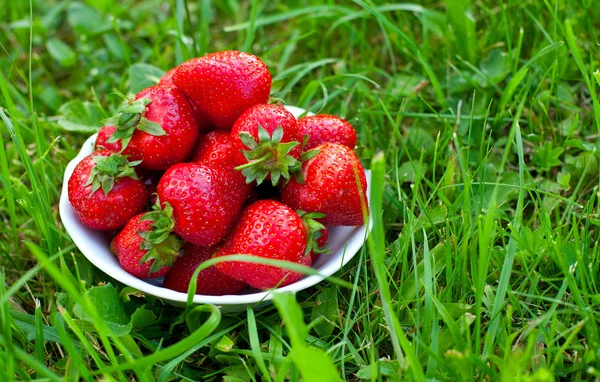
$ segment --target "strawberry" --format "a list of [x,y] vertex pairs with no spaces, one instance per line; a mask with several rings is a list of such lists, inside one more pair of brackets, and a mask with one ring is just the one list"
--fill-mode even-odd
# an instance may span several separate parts
[[163,86],[174,87],[175,85],[173,82],[173,76],[177,68],[173,68],[169,70],[159,79],[158,86]]
[[[210,122],[204,114],[203,114],[192,100],[189,100],[192,108],[196,117],[198,123],[199,129],[202,132],[211,130],[213,128]],[[173,82],[173,76],[177,68],[172,68],[166,73],[161,78],[158,83],[159,86],[177,87]]]
[[302,168],[302,173],[304,180],[304,185],[292,178],[282,189],[282,201],[291,207],[309,212],[319,212],[325,214],[325,217],[319,220],[326,225],[333,225],[354,226],[363,224],[363,203],[367,209],[366,189],[367,185],[363,166],[354,152],[346,146],[333,143],[325,143],[315,148],[318,153],[315,157],[303,163]]
[[114,134],[116,130],[115,126],[111,125],[104,125],[98,133],[95,144],[95,150],[108,150],[115,153],[119,153],[121,150],[121,142],[116,142],[108,143],[107,140]]
[[237,51],[222,51],[186,61],[177,68],[173,76],[173,83],[191,99],[214,126],[221,129],[230,129],[243,112],[254,105],[267,102],[269,98],[272,79],[265,64],[257,56]]
[[132,160],[142,160],[140,167],[151,170],[166,170],[174,164],[184,161],[190,156],[195,146],[199,132],[198,123],[191,106],[184,94],[174,87],[156,86],[144,90],[136,95],[135,100],[130,100],[117,117],[113,119],[116,125],[116,132],[105,142],[112,143],[122,140],[123,154],[130,155]]
[[129,273],[139,278],[154,278],[164,276],[181,253],[181,248],[184,241],[172,233],[173,223],[170,215],[172,211],[168,203],[162,211],[158,204],[153,207],[153,211],[135,216],[126,225],[113,239],[110,246],[111,250],[117,257],[123,269]]
[[308,150],[312,149],[321,144],[326,142],[342,144],[354,150],[357,140],[356,133],[352,125],[346,121],[336,116],[322,114],[324,115],[318,115],[305,117],[298,120],[298,126],[302,136],[308,135],[308,140],[304,149]]
[[158,186],[158,196],[161,201],[170,203],[173,207],[174,231],[185,240],[201,246],[211,246],[222,240],[234,223],[250,189],[237,174],[234,170],[221,166],[211,166],[195,163],[181,163],[170,168],[162,177]]
[[[163,287],[177,291],[187,293],[190,280],[194,272],[199,265],[212,257],[212,247],[197,246],[188,242],[184,248],[184,256],[179,257],[165,277]],[[203,270],[198,274],[196,288],[196,294],[203,295],[217,295],[236,294],[248,286],[244,283],[229,277],[222,273],[213,266]]]
[[301,148],[299,144],[302,140],[295,117],[281,106],[270,104],[259,104],[247,110],[235,123],[231,132],[234,150],[236,151],[236,162],[240,165],[236,168],[241,171],[249,183],[255,180],[259,185],[266,179],[270,178],[273,185],[277,185],[281,177],[290,179],[290,169],[297,165],[301,152]]
[[106,150],[102,150],[91,154],[84,158],[75,168],[68,182],[68,198],[79,219],[84,225],[97,230],[113,230],[121,228],[134,216],[143,211],[148,200],[148,193],[142,180],[139,179],[133,167],[140,162],[128,162],[126,157]]
[[[311,265],[310,252],[317,249],[314,240],[314,234],[324,227],[312,219],[312,214],[302,213],[303,217],[284,204],[273,200],[261,200],[245,208],[242,212],[238,221],[221,246],[215,253],[215,257],[237,254],[242,254],[279,260],[284,260],[305,265]],[[225,261],[214,265],[222,272],[255,288],[264,289],[288,285],[300,279],[302,274],[277,267],[254,263],[231,261]]]
[[217,131],[212,131],[200,137],[199,141],[193,156],[192,161],[209,165],[222,165],[233,169],[236,165],[235,158],[236,151],[234,150],[232,142],[232,137],[228,132],[215,130]]

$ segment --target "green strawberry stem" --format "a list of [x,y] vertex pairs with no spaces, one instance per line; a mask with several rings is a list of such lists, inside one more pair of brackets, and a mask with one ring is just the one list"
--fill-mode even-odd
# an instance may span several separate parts
[[171,266],[181,254],[181,249],[184,243],[183,240],[173,233],[174,223],[172,216],[173,209],[169,203],[165,203],[163,209],[158,198],[156,204],[152,207],[152,211],[145,214],[140,220],[152,220],[151,230],[138,232],[139,235],[143,240],[140,246],[141,250],[147,250],[147,252],[140,260],[140,265],[150,260],[154,260],[150,268],[150,273],[154,273],[166,266]]
[[301,210],[296,210],[297,214],[301,217],[305,228],[307,232],[307,244],[305,249],[304,256],[308,256],[311,252],[320,254],[325,253],[330,253],[330,251],[327,242],[323,247],[319,247],[317,240],[323,235],[321,231],[326,228],[323,224],[315,219],[320,219],[326,216],[325,214],[316,212],[308,213]]
[[107,139],[107,143],[114,143],[121,139],[121,151],[127,147],[135,131],[140,130],[154,136],[162,136],[167,134],[160,124],[150,121],[144,117],[147,107],[152,101],[148,98],[141,98],[137,100],[127,99],[124,95],[120,94],[122,97],[126,98],[127,102],[117,115],[107,120],[105,123],[114,124],[116,128],[115,132]]
[[259,185],[270,175],[273,186],[277,185],[282,177],[286,180],[290,180],[290,168],[298,168],[298,160],[289,154],[292,149],[300,143],[295,141],[281,143],[283,136],[283,130],[281,126],[277,127],[271,136],[260,124],[258,127],[258,143],[248,132],[241,132],[239,135],[241,141],[250,149],[241,151],[249,163],[236,167],[246,178],[246,182],[250,183],[254,181]]
[[128,161],[126,156],[114,153],[108,156],[94,156],[93,160],[95,164],[91,171],[85,186],[92,185],[92,189],[89,195],[90,196],[95,193],[101,187],[106,197],[112,189],[116,180],[127,177],[138,180],[138,177],[134,169],[141,161]]

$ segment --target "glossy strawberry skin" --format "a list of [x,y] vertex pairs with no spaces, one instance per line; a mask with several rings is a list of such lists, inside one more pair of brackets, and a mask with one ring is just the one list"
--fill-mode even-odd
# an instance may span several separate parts
[[173,76],[177,68],[173,68],[169,70],[159,79],[158,86],[163,86],[174,87],[175,85],[173,81]]
[[[325,213],[325,217],[319,220],[325,225],[357,226],[364,223],[361,200],[367,203],[366,193],[367,185],[363,166],[354,152],[346,146],[333,143],[326,143],[316,147],[320,154],[302,164],[302,170],[304,177],[304,185],[293,179],[282,188],[282,199],[284,203],[295,209],[299,209],[308,212],[316,212]],[[355,173],[355,168],[360,180],[360,188],[357,183]]]
[[299,160],[301,152],[302,135],[299,130],[297,122],[294,116],[284,108],[280,106],[272,104],[260,104],[252,107],[244,112],[235,123],[231,131],[234,150],[236,153],[236,164],[240,165],[248,162],[240,151],[245,150],[249,149],[241,140],[239,134],[243,132],[249,133],[258,142],[258,125],[262,127],[271,135],[277,128],[281,126],[283,133],[282,143],[295,141],[300,143],[290,151],[289,155]]
[[[254,256],[305,264],[310,264],[310,256],[303,256],[307,243],[307,233],[302,220],[295,211],[282,203],[271,200],[260,200],[244,209],[238,221],[222,245],[215,253],[215,257],[238,254],[244,254]],[[300,279],[302,275],[285,269],[266,265],[229,261],[225,261],[214,265],[222,272],[255,288],[264,289],[288,285]],[[278,284],[286,276],[285,280]]]
[[[203,114],[192,100],[188,99],[189,103],[193,110],[197,120],[199,129],[202,132],[208,131],[214,129],[207,117]],[[159,81],[158,86],[176,87],[173,81],[173,76],[177,68],[171,68]]]
[[137,180],[127,177],[116,180],[112,189],[106,196],[100,188],[91,195],[92,185],[86,185],[92,169],[95,165],[93,156],[108,156],[113,153],[107,150],[102,150],[91,154],[83,159],[75,168],[68,182],[68,198],[79,220],[88,227],[97,230],[114,230],[122,228],[131,218],[144,210],[148,200],[148,193],[142,180]]
[[144,90],[136,95],[136,99],[147,98],[152,101],[146,108],[144,117],[153,122],[160,124],[167,134],[162,136],[155,136],[139,130],[135,131],[129,144],[123,152],[124,155],[129,155],[131,160],[143,160],[139,167],[150,170],[165,170],[177,163],[184,161],[190,157],[195,147],[199,133],[198,123],[191,106],[184,94],[174,87],[156,86]]
[[[166,276],[163,286],[169,289],[185,293],[187,293],[189,283],[196,268],[203,262],[212,257],[212,247],[205,247],[187,243],[184,248],[184,255],[177,259]],[[248,286],[244,283],[229,277],[222,273],[213,266],[201,271],[197,278],[196,294],[201,295],[217,295],[236,294]]]
[[356,145],[357,138],[356,133],[352,125],[346,121],[336,116],[323,114],[319,115],[305,117],[298,120],[298,126],[302,136],[308,135],[309,137],[305,150],[310,150],[324,143],[337,143],[353,149]]
[[131,219],[125,226],[113,239],[110,246],[111,250],[117,257],[122,268],[132,275],[142,279],[151,278],[155,278],[163,276],[169,271],[170,267],[164,267],[153,273],[149,273],[154,260],[150,260],[140,264],[140,261],[148,251],[140,249],[143,240],[139,232],[149,231],[153,222],[150,220],[140,220],[145,214],[139,214]]
[[216,130],[217,131],[212,131],[200,137],[192,159],[193,162],[202,163],[208,165],[220,165],[231,168],[233,169],[236,165],[235,158],[235,151],[233,147],[233,142],[232,137],[228,132]]
[[184,91],[215,127],[222,129],[230,129],[234,123],[244,111],[256,104],[265,103],[269,100],[272,79],[265,64],[257,56],[237,51],[222,51],[186,61],[177,68],[173,76],[173,81],[176,86]]
[[121,151],[121,142],[119,141],[111,143],[106,142],[115,131],[116,130],[115,126],[109,125],[104,125],[98,133],[95,144],[95,150],[108,150],[112,152],[117,153]]
[[169,202],[173,208],[173,216],[175,223],[174,231],[185,240],[201,246],[210,246],[216,244],[223,239],[234,223],[248,194],[250,187],[232,170],[222,166],[211,166],[195,163],[181,163],[170,168],[162,177],[158,186],[158,196],[162,203]]

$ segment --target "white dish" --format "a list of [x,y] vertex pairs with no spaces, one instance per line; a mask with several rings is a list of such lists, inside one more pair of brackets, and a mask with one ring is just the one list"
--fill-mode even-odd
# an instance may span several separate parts
[[[131,275],[122,269],[117,259],[111,252],[109,248],[110,237],[106,233],[93,230],[83,225],[78,219],[68,200],[68,181],[76,165],[88,155],[92,153],[97,134],[94,134],[86,140],[78,155],[66,166],[59,207],[61,219],[65,228],[77,246],[86,258],[98,268],[120,282],[142,292],[156,296],[176,305],[183,305],[187,300],[187,294],[160,287],[162,280],[158,279],[143,280]],[[284,292],[297,292],[313,286],[339,270],[354,257],[363,245],[372,227],[370,223],[368,229],[365,225],[357,227],[329,227],[329,246],[332,253],[327,255],[322,255],[312,266],[319,271],[320,276],[312,275],[304,278],[295,283],[276,290]],[[193,302],[197,304],[215,304],[228,311],[234,311],[245,310],[247,305],[255,306],[263,304],[272,299],[273,291],[264,291],[250,290],[238,295],[213,296],[203,295],[195,295]],[[306,110],[293,106],[285,106],[297,118]],[[367,183],[367,197],[369,194],[371,179],[371,173],[367,169],[366,173]]]

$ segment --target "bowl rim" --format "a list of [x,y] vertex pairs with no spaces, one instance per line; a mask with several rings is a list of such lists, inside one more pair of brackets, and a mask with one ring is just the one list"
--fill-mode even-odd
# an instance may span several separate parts
[[[97,135],[97,133],[90,136],[83,145],[77,156],[70,161],[65,169],[59,204],[59,213],[65,229],[83,255],[96,267],[119,282],[145,293],[173,302],[186,303],[188,298],[187,293],[179,292],[155,285],[147,281],[131,275],[120,268],[122,272],[115,272],[113,265],[107,264],[102,261],[102,256],[96,254],[88,248],[85,231],[86,229],[76,216],[74,211],[68,200],[68,182],[76,165],[92,152]],[[284,287],[254,293],[216,296],[195,294],[193,300],[193,304],[213,304],[223,306],[231,306],[255,304],[272,300],[274,292],[297,292],[315,285],[339,270],[353,258],[364,244],[372,228],[372,220],[369,215],[368,224],[351,228],[355,230],[342,248],[342,254],[338,261],[333,257],[318,269],[320,275],[309,275],[294,283]],[[367,202],[370,206],[369,193],[371,182],[371,170],[365,170],[367,181]],[[296,117],[306,111],[294,106],[285,106]]]

